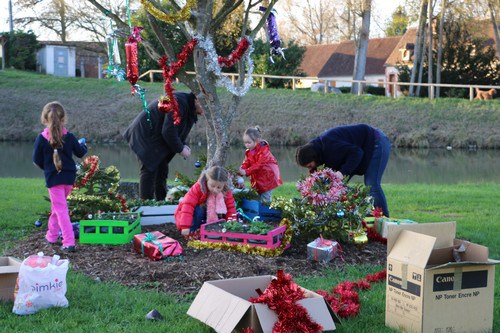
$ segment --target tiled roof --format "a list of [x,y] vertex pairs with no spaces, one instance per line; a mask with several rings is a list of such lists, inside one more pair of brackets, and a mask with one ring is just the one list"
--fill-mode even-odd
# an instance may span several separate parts
[[299,68],[303,72],[308,76],[317,77],[319,73],[339,44],[320,44],[318,45],[313,45],[307,46],[304,55],[304,57]]
[[[318,77],[350,76],[353,74],[355,51],[355,46],[354,41],[346,41],[339,44],[335,51],[318,74]],[[376,38],[369,40],[365,75],[385,75],[385,70],[384,66],[387,58],[392,52],[402,37],[397,35],[396,37]]]

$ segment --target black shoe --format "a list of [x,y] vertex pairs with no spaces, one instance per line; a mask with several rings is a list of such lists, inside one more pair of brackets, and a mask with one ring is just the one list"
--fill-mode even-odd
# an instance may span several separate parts
[[51,242],[50,242],[47,240],[46,239],[47,244],[54,246],[55,245],[60,246],[62,245],[61,241]]
[[63,246],[59,249],[63,252],[74,252],[76,251],[76,247],[74,246]]

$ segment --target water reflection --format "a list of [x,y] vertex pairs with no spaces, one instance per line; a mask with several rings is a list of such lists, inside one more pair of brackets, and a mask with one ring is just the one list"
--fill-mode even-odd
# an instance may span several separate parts
[[[467,151],[463,150],[427,149],[410,150],[404,149],[394,149],[389,162],[388,167],[383,179],[383,183],[446,183],[450,184],[462,182],[500,182],[500,173],[497,168],[500,163],[500,151],[490,150]],[[42,172],[31,163],[33,144],[24,142],[0,142],[0,148],[3,153],[0,157],[0,177],[18,177],[39,178],[43,177]],[[101,166],[116,165],[125,179],[138,179],[138,165],[136,157],[126,145],[119,144],[111,145],[99,145],[89,144],[89,153],[101,157]],[[285,148],[273,147],[272,150],[278,161],[284,181],[294,181],[306,173],[306,169],[297,166],[295,162],[295,148]],[[204,153],[204,147],[193,147],[193,156],[186,160],[179,157],[174,158],[170,166],[171,174],[169,178],[173,179],[175,171],[179,171],[191,177],[195,174],[194,164],[197,157]],[[243,148],[236,147],[230,150],[228,163],[236,167],[242,162],[244,154]],[[354,180],[361,181],[360,177]]]

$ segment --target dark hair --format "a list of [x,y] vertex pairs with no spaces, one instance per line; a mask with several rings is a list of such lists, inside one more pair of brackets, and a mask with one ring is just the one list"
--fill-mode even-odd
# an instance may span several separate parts
[[309,143],[308,144],[301,146],[297,147],[296,152],[296,162],[301,166],[305,166],[309,163],[314,161],[317,162],[318,158],[316,150],[314,148],[313,144]]
[[259,126],[254,126],[256,127],[251,127],[245,130],[244,135],[247,135],[250,139],[254,141],[254,142],[262,139],[262,134]]

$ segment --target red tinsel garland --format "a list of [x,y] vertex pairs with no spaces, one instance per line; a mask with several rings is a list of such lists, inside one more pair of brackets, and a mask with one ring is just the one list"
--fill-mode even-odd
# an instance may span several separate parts
[[322,332],[322,326],[312,320],[307,311],[302,305],[295,303],[299,300],[305,298],[304,292],[297,284],[293,282],[290,274],[284,274],[282,270],[278,270],[276,280],[274,278],[263,293],[260,289],[256,290],[259,296],[255,298],[250,298],[249,302],[266,304],[270,309],[276,312],[278,319],[273,328],[273,333],[302,332],[307,333]]
[[158,104],[159,111],[166,113],[173,111],[174,126],[180,124],[181,119],[180,118],[178,103],[173,93],[174,89],[173,84],[173,76],[175,76],[181,67],[182,68],[193,51],[197,43],[197,39],[193,39],[185,44],[181,52],[177,57],[178,61],[168,64],[168,57],[165,55],[160,58],[158,62],[163,69],[163,76],[165,81],[164,85],[166,96],[160,97]]
[[225,66],[229,67],[233,66],[236,62],[240,60],[247,50],[248,48],[251,44],[247,37],[245,37],[240,40],[235,50],[227,57],[218,56],[218,62],[221,67]]
[[382,237],[379,233],[377,233],[373,227],[368,227],[365,221],[363,219],[362,224],[367,233],[367,236],[369,240],[379,242],[383,244],[387,244],[387,238]]
[[138,62],[138,43],[141,39],[140,32],[144,29],[141,27],[133,27],[131,30],[131,34],[128,39],[125,45],[126,50],[127,68],[126,67],[127,78],[132,86],[132,94],[134,94],[136,89],[135,85],[137,82],[139,77]]
[[326,291],[318,290],[317,293],[323,296],[330,305],[335,313],[342,318],[346,318],[356,316],[360,310],[359,294],[354,290],[363,290],[368,289],[371,287],[370,283],[382,281],[386,279],[386,271],[384,270],[373,274],[367,275],[366,278],[355,282],[346,281],[337,285],[337,286],[332,289],[332,294],[330,294]]
[[[118,193],[116,193],[115,197],[120,201],[122,208],[122,212],[129,212],[128,207],[126,203],[126,200],[124,196]],[[113,195],[113,193],[111,192],[108,193],[111,195]]]
[[74,189],[77,189],[83,187],[87,183],[89,179],[93,177],[94,173],[98,170],[99,160],[98,156],[93,155],[88,157],[87,157],[82,164],[83,168],[90,164],[90,166],[89,170],[84,176],[80,182],[79,184],[74,185]]

